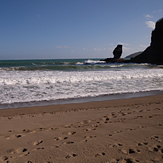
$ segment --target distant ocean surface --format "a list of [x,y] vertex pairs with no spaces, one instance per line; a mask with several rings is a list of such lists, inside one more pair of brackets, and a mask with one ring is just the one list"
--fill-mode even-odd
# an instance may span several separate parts
[[152,91],[163,91],[163,67],[155,65],[145,64],[140,64],[124,63],[126,64],[118,63],[107,64],[97,59],[52,59],[50,60],[0,60],[0,109],[7,108],[12,108],[24,106],[35,105],[49,104],[53,103],[54,104],[59,102],[62,103],[68,102],[79,99],[88,99],[102,97],[107,97],[111,95],[120,95],[140,93]]

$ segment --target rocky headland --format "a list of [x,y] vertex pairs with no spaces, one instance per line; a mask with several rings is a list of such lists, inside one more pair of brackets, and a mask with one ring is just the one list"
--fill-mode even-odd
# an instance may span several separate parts
[[152,31],[151,40],[150,46],[145,49],[141,54],[131,59],[132,62],[140,63],[144,63],[159,64],[163,64],[163,18],[159,20],[156,23],[155,29]]
[[134,56],[129,58],[131,59],[125,60],[127,59],[120,58],[122,53],[122,45],[118,45],[114,50],[113,53],[114,57],[112,58],[107,58],[102,61],[105,61],[107,63],[148,63],[162,65],[163,63],[163,17],[156,22],[155,28],[152,32],[151,37],[151,41],[150,46],[146,48],[143,52],[136,54],[138,55],[132,55]]

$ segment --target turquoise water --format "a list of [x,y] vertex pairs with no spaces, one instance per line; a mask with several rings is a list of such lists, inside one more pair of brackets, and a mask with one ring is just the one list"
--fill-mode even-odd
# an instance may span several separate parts
[[[48,60],[1,60],[0,63],[0,67],[1,69],[12,70],[66,70],[64,71],[70,70],[74,70],[87,69],[89,68],[88,64],[87,66],[82,63],[88,59],[50,59]],[[97,61],[100,59],[93,59],[93,61]],[[82,65],[84,66],[81,66]]]
[[111,68],[134,68],[140,66],[138,67],[146,68],[146,66],[151,67],[150,65],[146,64],[127,64],[115,63],[107,64],[102,61],[99,60],[101,59],[50,59],[48,60],[0,60],[0,70],[10,70],[27,71],[32,70],[30,71],[40,70],[51,71],[55,70],[62,71],[68,71],[93,70],[99,70]]

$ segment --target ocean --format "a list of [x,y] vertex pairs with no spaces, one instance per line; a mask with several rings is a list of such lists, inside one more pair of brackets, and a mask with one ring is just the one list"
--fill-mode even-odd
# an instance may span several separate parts
[[120,63],[112,63],[108,64],[103,62],[98,59],[50,59],[48,60],[0,60],[0,109],[42,105],[58,104],[76,102],[94,101],[98,100],[109,99],[109,97],[113,97],[118,98],[118,96],[124,97],[128,95],[127,97],[131,97],[137,94],[141,95],[141,94],[149,92],[163,92],[163,66],[152,65],[148,64]]

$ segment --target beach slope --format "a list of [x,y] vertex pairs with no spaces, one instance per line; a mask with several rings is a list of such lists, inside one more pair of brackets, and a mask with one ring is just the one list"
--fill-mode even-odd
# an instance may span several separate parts
[[138,162],[143,163],[159,163],[163,162],[163,95],[152,96],[120,100],[105,101],[76,104],[71,104],[35,107],[26,108],[8,109],[0,110],[0,123],[1,127],[0,134],[0,162],[3,163],[134,163]]

